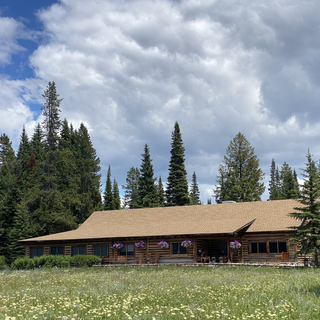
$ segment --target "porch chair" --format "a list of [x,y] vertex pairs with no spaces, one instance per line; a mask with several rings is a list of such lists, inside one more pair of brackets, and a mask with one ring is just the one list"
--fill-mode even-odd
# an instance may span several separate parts
[[160,255],[158,254],[153,254],[152,256],[151,254],[150,263],[153,264],[158,264],[160,259]]
[[281,257],[281,262],[285,262],[285,261],[289,262],[289,252],[282,252]]
[[135,258],[135,263],[138,264],[145,264],[146,262],[146,258],[145,260],[144,254],[138,254]]
[[285,261],[289,262],[289,252],[282,252],[281,255],[277,255],[275,256],[276,260],[276,263],[280,258],[281,262],[285,262]]

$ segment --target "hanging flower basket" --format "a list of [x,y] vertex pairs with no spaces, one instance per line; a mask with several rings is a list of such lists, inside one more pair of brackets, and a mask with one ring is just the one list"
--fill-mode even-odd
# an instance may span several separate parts
[[186,247],[184,248],[192,247],[193,243],[192,240],[187,239],[187,240],[182,241],[181,246]]
[[241,248],[241,243],[236,240],[231,242],[230,243],[230,248],[235,249],[237,249]]
[[157,245],[162,248],[169,248],[169,243],[163,240],[159,242],[158,243]]
[[115,243],[112,245],[113,249],[118,250],[119,250],[124,247],[124,244],[122,243]]
[[138,241],[140,242],[136,242],[135,245],[136,248],[145,248],[146,246],[145,242],[143,241]]

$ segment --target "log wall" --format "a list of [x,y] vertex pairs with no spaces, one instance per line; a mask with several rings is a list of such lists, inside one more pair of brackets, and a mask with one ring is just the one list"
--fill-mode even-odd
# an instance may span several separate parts
[[[248,233],[242,236],[241,242],[242,244],[241,250],[242,252],[242,262],[246,263],[263,262],[267,262],[271,261],[272,262],[276,261],[276,256],[281,255],[281,252],[274,253],[270,253],[269,241],[285,241],[287,244],[287,251],[289,251],[289,261],[293,262],[298,260],[295,254],[295,247],[290,245],[289,246],[291,236],[290,234],[280,233]],[[250,242],[266,242],[267,249],[267,253],[250,253]]]
[[[269,241],[286,241],[289,253],[290,261],[297,261],[296,253],[296,247],[288,245],[291,235],[284,233],[246,233],[235,237],[230,235],[212,236],[183,236],[161,237],[116,239],[103,239],[92,241],[86,241],[71,243],[56,243],[46,244],[42,246],[43,250],[43,254],[48,255],[51,251],[51,247],[64,247],[64,255],[68,256],[72,255],[72,246],[85,246],[85,254],[90,255],[94,254],[94,245],[108,245],[108,257],[104,257],[103,261],[107,261],[109,257],[119,256],[119,250],[112,249],[112,244],[119,242],[127,245],[129,244],[134,245],[136,242],[143,241],[147,244],[145,248],[134,248],[134,256],[129,255],[128,259],[134,261],[136,257],[143,255],[144,258],[153,254],[159,255],[163,260],[168,261],[168,259],[187,258],[193,259],[196,255],[199,249],[203,250],[207,255],[216,257],[217,263],[221,247],[227,245],[227,253],[230,258],[231,256],[234,263],[241,262],[249,263],[258,262],[275,261],[277,256],[282,252],[276,253],[250,253],[250,243],[253,242],[265,241],[268,245]],[[179,243],[187,239],[193,240],[193,246],[186,249],[186,254],[172,254],[171,243]],[[232,255],[229,246],[230,241],[238,240],[242,244],[241,248]],[[30,247],[41,247],[40,243],[32,245],[25,245],[25,255],[30,257]],[[156,244],[162,240],[168,241],[170,248],[161,248]],[[304,256],[300,256],[299,260],[303,262]]]

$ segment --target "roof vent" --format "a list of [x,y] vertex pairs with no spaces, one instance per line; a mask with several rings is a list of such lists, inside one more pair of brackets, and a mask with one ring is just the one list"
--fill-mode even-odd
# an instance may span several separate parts
[[236,201],[222,201],[222,204],[227,203],[236,203]]

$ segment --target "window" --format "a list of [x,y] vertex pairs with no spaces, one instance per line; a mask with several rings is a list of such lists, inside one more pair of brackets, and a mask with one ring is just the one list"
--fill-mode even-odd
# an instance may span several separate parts
[[258,247],[259,253],[267,253],[267,243],[265,242],[258,242]]
[[51,247],[51,255],[63,255],[64,253],[64,247]]
[[186,248],[182,246],[181,247],[181,243],[171,243],[171,253],[174,254],[186,254],[187,252]]
[[279,241],[278,244],[279,249],[278,251],[279,253],[283,252],[287,252],[287,245],[286,241]]
[[120,249],[120,255],[122,255],[133,256],[134,254],[134,245],[132,244],[125,244],[123,248]]
[[78,255],[85,255],[85,246],[73,246],[72,249],[72,256],[80,254]]
[[287,245],[286,241],[261,241],[259,242],[250,242],[250,252],[251,254],[256,253],[276,253],[287,252]]
[[36,256],[42,256],[43,254],[43,248],[41,247],[31,247],[30,250],[30,258],[32,258]]
[[106,245],[95,245],[94,248],[94,255],[101,257],[104,256],[108,256],[108,246]]

